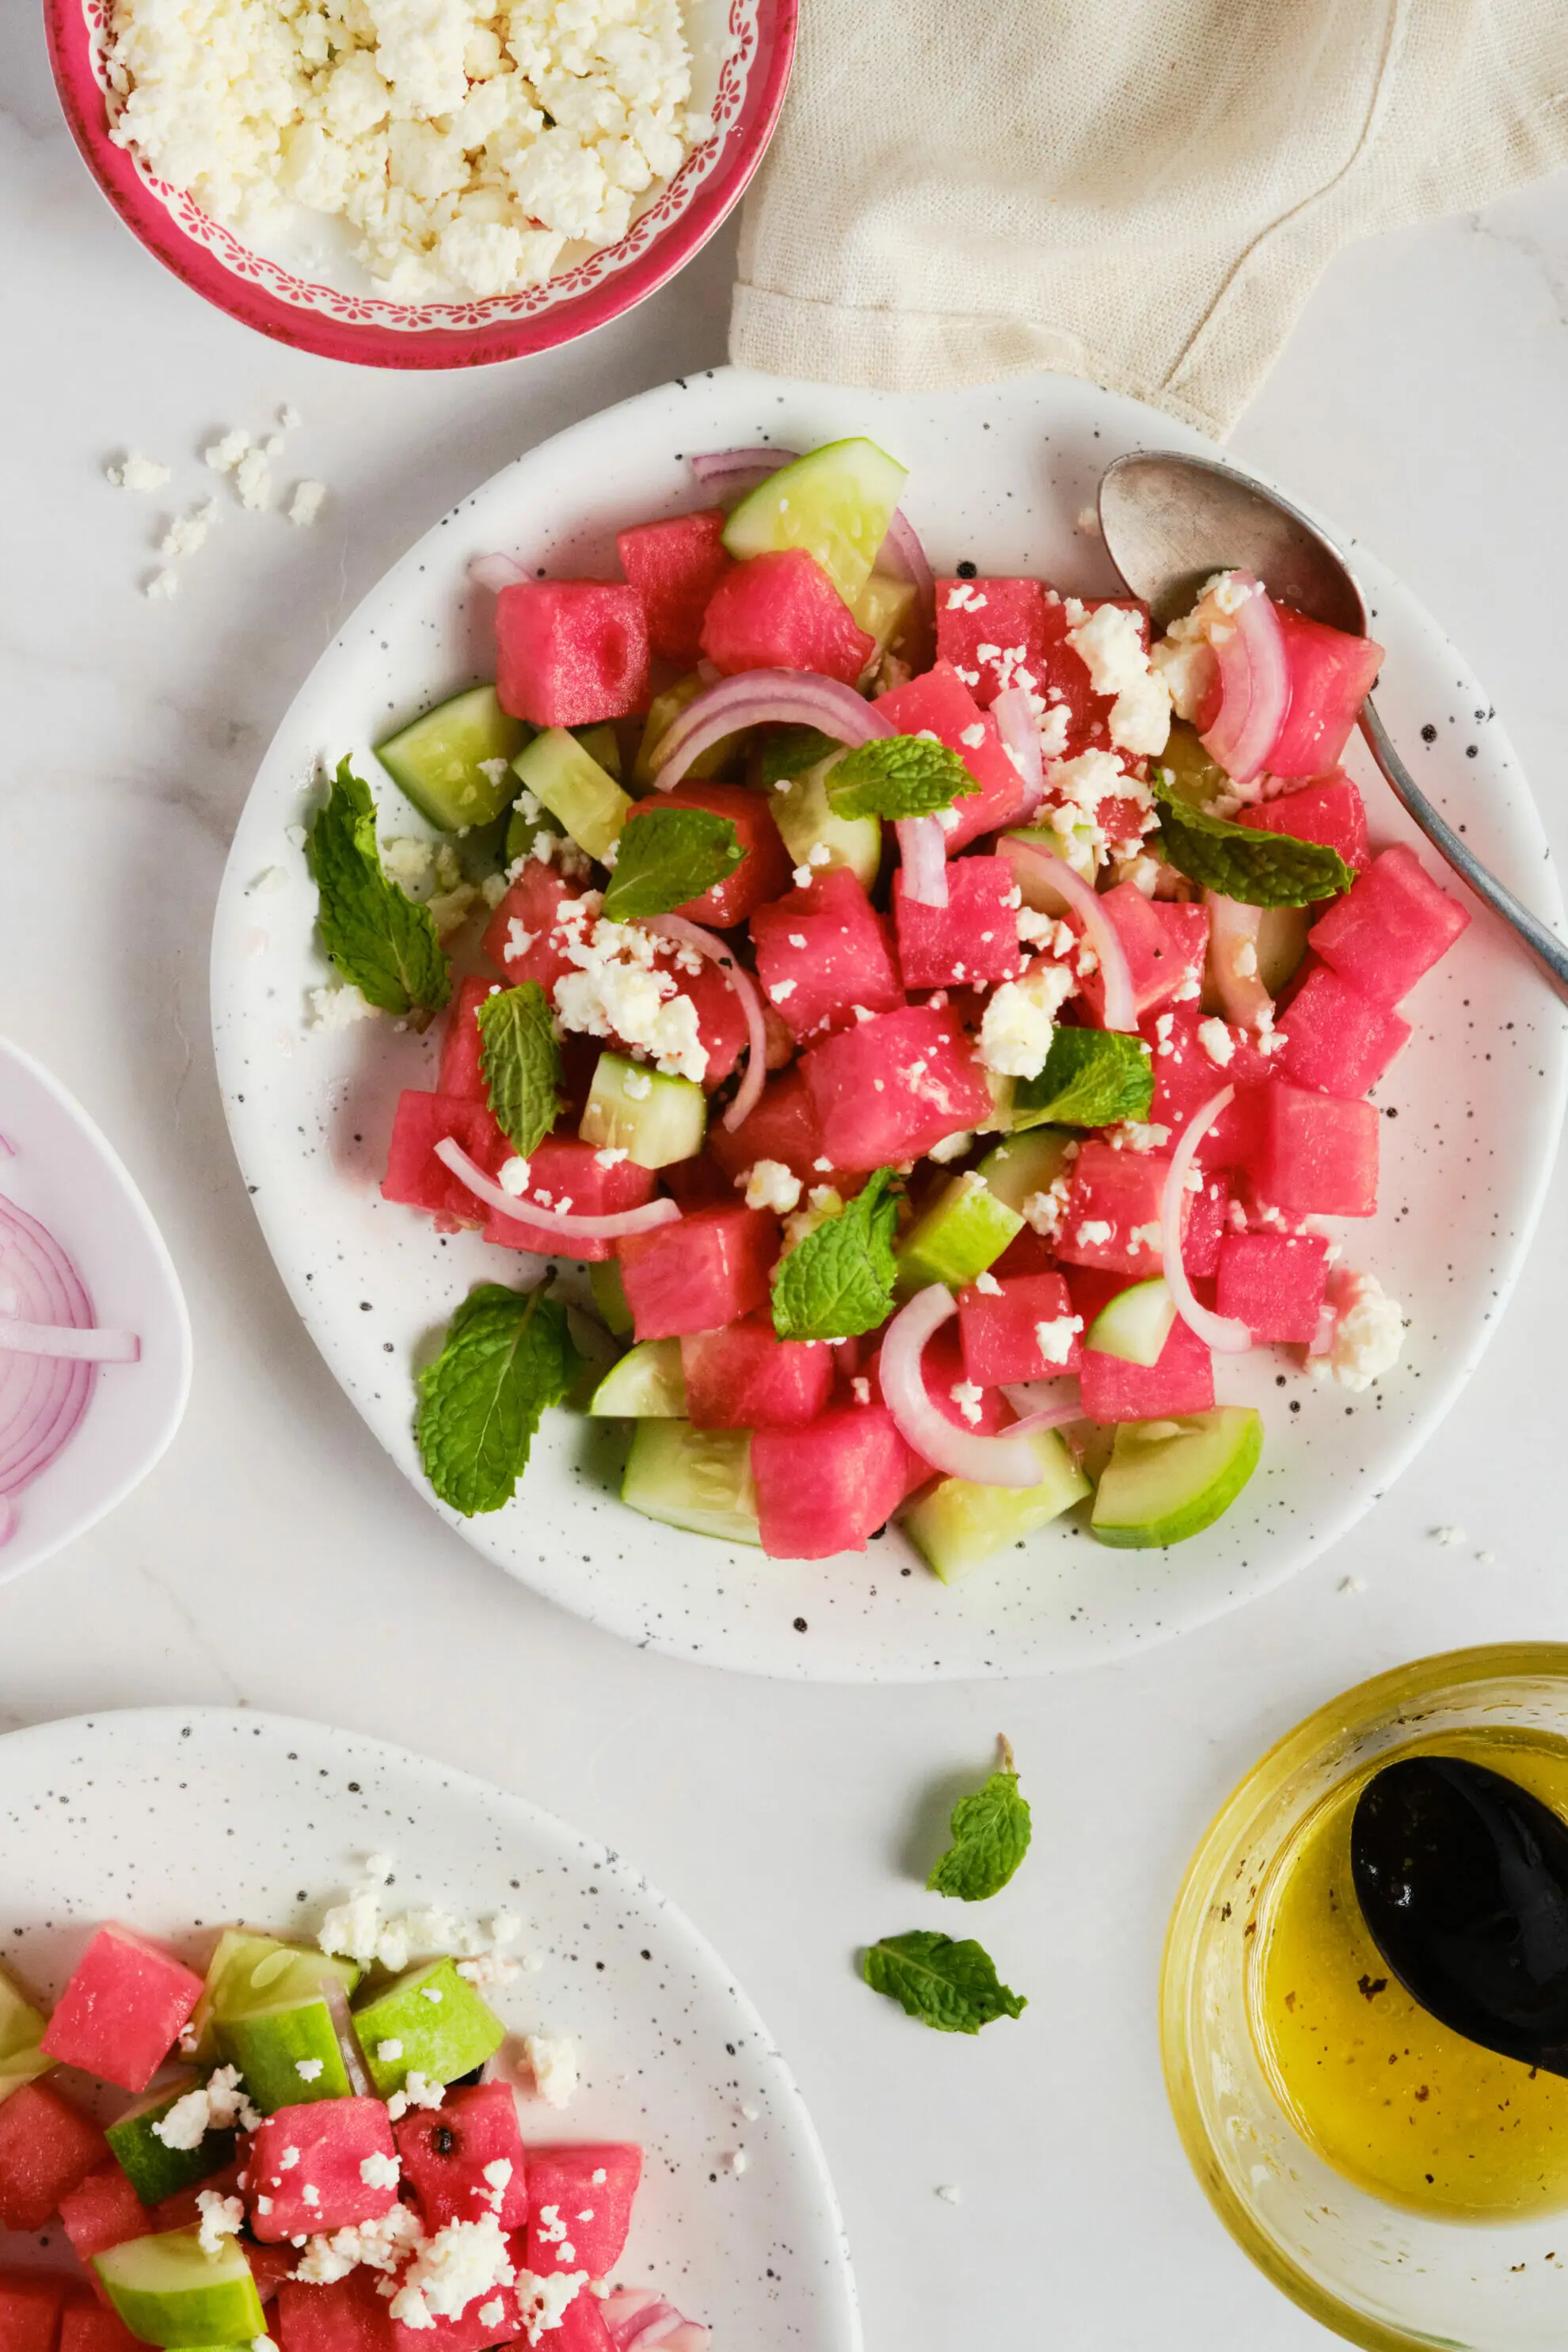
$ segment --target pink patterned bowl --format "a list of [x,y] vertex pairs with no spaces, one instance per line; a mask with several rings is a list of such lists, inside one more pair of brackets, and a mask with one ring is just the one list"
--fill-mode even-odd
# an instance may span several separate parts
[[710,90],[710,130],[613,247],[594,251],[543,284],[514,296],[417,305],[385,299],[358,270],[261,252],[201,210],[186,194],[155,178],[110,135],[104,65],[110,0],[46,0],[46,25],[53,72],[69,128],[100,187],[133,235],[185,284],[234,318],[279,341],[324,357],[375,366],[427,369],[489,364],[564,342],[606,323],[662,286],[712,235],[737,203],[762,158],[783,102],[795,42],[798,0],[686,0],[699,94]]

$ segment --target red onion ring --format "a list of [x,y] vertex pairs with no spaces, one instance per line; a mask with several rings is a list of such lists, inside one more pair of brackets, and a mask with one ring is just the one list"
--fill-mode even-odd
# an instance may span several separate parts
[[672,914],[646,919],[642,927],[654,933],[685,944],[714,962],[724,974],[740,1003],[746,1020],[748,1034],[748,1064],[736,1093],[721,1119],[726,1130],[733,1130],[756,1105],[766,1077],[766,1032],[762,1001],[754,979],[740,964],[733,951],[716,935],[681,917]]
[[791,450],[757,446],[697,454],[688,459],[693,475],[700,483],[721,493],[749,489],[797,458],[798,453]]
[[0,1314],[0,1350],[59,1360],[103,1362],[136,1362],[140,1356],[140,1340],[134,1334],[93,1327],[85,1328],[19,1321]]
[[[66,1356],[0,1347],[0,1496],[13,1496],[45,1470],[73,1435],[89,1402],[95,1370],[85,1351]],[[0,1199],[0,1265],[14,1300],[12,1330],[38,1326],[58,1334],[92,1329],[92,1305],[74,1265],[47,1228],[9,1202]],[[8,1500],[0,1510],[0,1543],[15,1530],[16,1513]]]
[[[1263,908],[1241,903],[1215,892],[1205,891],[1204,902],[1210,918],[1207,971],[1226,1020],[1256,1031],[1264,1025],[1264,1016],[1272,1014],[1273,1001],[1257,971],[1257,946]],[[1246,975],[1237,971],[1236,953],[1249,943],[1253,949],[1253,971]]]
[[724,679],[693,699],[659,740],[655,765],[656,787],[669,791],[703,751],[741,728],[773,723],[808,724],[852,747],[895,731],[854,688],[810,672],[772,669],[743,672]]
[[489,553],[471,558],[468,566],[468,577],[476,585],[497,593],[509,586],[524,583],[531,576],[527,570],[512,559],[499,553]]
[[908,581],[916,590],[917,613],[928,635],[934,631],[936,595],[934,575],[920,538],[900,509],[895,512],[872,569]]
[[1039,730],[1026,690],[1016,686],[1008,688],[996,697],[991,708],[1005,746],[1016,767],[1026,795],[1026,811],[1032,814],[1045,793],[1046,781]]
[[904,1440],[933,1468],[977,1484],[1023,1489],[1041,1484],[1046,1471],[1030,1445],[1014,1436],[987,1436],[957,1429],[930,1399],[923,1379],[922,1360],[926,1344],[936,1329],[958,1312],[955,1298],[944,1286],[935,1284],[919,1291],[893,1318],[884,1332],[879,1369],[882,1396]]
[[899,820],[895,825],[902,868],[904,895],[910,901],[936,908],[945,908],[949,902],[945,834],[934,815]]
[[1218,663],[1221,698],[1215,719],[1201,739],[1206,750],[1235,782],[1248,782],[1263,770],[1285,720],[1289,700],[1289,677],[1282,631],[1276,609],[1253,574],[1237,572],[1232,578],[1249,592],[1235,614],[1226,616],[1230,625],[1218,643],[1209,638]]
[[[1007,1431],[1008,1437],[1021,1437],[1038,1431],[1063,1427],[1086,1417],[1076,1381],[1070,1383],[1071,1395],[1063,1395],[1060,1382],[1052,1380],[1036,1382],[1003,1385],[1003,1393],[1020,1418]],[[1041,1404],[1040,1396],[1047,1396],[1051,1400]]]
[[1227,1084],[1206,1101],[1188,1121],[1173,1153],[1162,1201],[1162,1272],[1180,1318],[1197,1337],[1217,1352],[1237,1354],[1248,1351],[1254,1343],[1251,1329],[1237,1318],[1223,1317],[1199,1303],[1192,1290],[1182,1253],[1182,1212],[1186,1176],[1200,1141],[1235,1097],[1235,1087]]
[[1131,971],[1121,938],[1094,889],[1063,859],[1015,835],[1008,839],[1009,855],[1020,854],[1037,862],[1047,871],[1051,883],[1079,916],[1099,961],[1104,992],[1103,1028],[1130,1034],[1137,1029],[1137,1012]]
[[611,1239],[647,1232],[679,1219],[682,1212],[672,1199],[665,1196],[624,1212],[600,1215],[561,1213],[511,1194],[487,1177],[452,1136],[437,1142],[434,1152],[469,1192],[504,1217],[534,1225],[566,1238]]

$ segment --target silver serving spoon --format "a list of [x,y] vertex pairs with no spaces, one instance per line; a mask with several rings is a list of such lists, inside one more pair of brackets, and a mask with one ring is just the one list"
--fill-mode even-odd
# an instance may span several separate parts
[[[1102,477],[1098,499],[1100,525],[1110,560],[1131,593],[1148,603],[1162,625],[1191,609],[1205,581],[1219,569],[1246,569],[1263,581],[1273,597],[1334,628],[1360,636],[1371,635],[1363,593],[1340,553],[1302,513],[1243,474],[1220,462],[1175,453],[1138,451],[1115,459]],[[1402,805],[1453,870],[1512,929],[1545,968],[1562,994],[1568,996],[1568,948],[1479,861],[1474,853],[1419,788],[1397,754],[1369,695],[1358,720],[1373,757]]]

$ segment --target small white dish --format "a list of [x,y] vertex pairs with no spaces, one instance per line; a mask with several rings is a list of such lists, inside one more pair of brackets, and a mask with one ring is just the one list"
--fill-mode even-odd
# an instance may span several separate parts
[[75,1265],[89,1294],[98,1326],[133,1332],[141,1344],[138,1361],[96,1366],[88,1407],[72,1437],[45,1470],[13,1496],[14,1522],[8,1540],[0,1541],[0,1583],[16,1577],[96,1524],[134,1488],[160,1459],[183,1419],[191,1382],[192,1344],[187,1309],[173,1260],[146,1204],[109,1140],[59,1082],[22,1049],[0,1037],[0,1195],[47,1227]]
[[[861,2334],[843,2227],[819,2143],[794,2081],[760,2017],[700,1933],[629,1865],[520,1798],[439,1764],[357,1735],[243,1709],[138,1709],[50,1723],[0,1738],[0,1938],[6,1960],[43,1994],[58,1995],[92,1924],[112,1916],[198,1956],[194,1930],[237,1919],[308,1938],[376,1851],[396,1865],[389,1909],[435,1903],[465,1918],[510,1908],[523,1920],[517,1950],[543,1963],[487,1994],[511,2032],[570,2034],[580,2043],[581,2085],[564,2113],[525,2101],[524,2140],[636,2139],[648,2151],[629,2243],[616,2274],[628,2284],[660,2284],[731,2352],[860,2352]],[[0,2264],[36,2254],[36,2242],[0,2233]]]

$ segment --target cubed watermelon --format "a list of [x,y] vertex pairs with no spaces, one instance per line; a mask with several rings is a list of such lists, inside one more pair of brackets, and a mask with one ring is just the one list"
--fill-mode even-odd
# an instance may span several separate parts
[[1230,1195],[1230,1187],[1224,1174],[1206,1178],[1200,1192],[1194,1194],[1183,1239],[1183,1262],[1188,1276],[1194,1278],[1211,1277],[1216,1270],[1220,1243],[1226,1227]]
[[488,978],[471,976],[461,980],[447,1011],[436,1092],[444,1096],[488,1103],[488,1089],[480,1069],[480,1035],[476,1016],[479,1007],[499,985]]
[[994,719],[982,709],[954,668],[941,661],[932,669],[879,698],[877,714],[902,736],[930,733],[963,760],[980,789],[952,803],[957,824],[944,835],[950,858],[981,835],[1013,823],[1026,813],[1028,796],[1023,778],[1005,747]]
[[1208,1411],[1215,1405],[1212,1355],[1206,1345],[1178,1317],[1155,1365],[1144,1367],[1092,1349],[1084,1349],[1079,1369],[1080,1393],[1086,1417],[1101,1424],[1160,1419]]
[[[77,2187],[60,2197],[59,2218],[74,2251],[85,2265],[95,2252],[149,2232],[153,2226],[151,2216],[119,2164],[113,2160],[94,2168]],[[0,2330],[0,2352],[5,2352],[5,2336]]]
[[[606,2323],[601,2300],[586,2289],[579,2291],[565,2307],[549,2352],[619,2352],[619,2339]],[[665,2344],[668,2352],[709,2352],[709,2331],[688,2323],[684,2326],[672,2328],[658,2339]]]
[[1263,1094],[1262,1132],[1253,1170],[1263,1200],[1300,1214],[1363,1216],[1374,1213],[1377,1194],[1378,1112],[1369,1102],[1342,1100],[1277,1079]]
[[1337,771],[1268,802],[1238,811],[1237,819],[1241,824],[1332,847],[1354,872],[1363,869],[1369,857],[1365,808],[1356,784],[1341,771]]
[[751,1315],[723,1328],[684,1335],[680,1343],[688,1418],[699,1428],[795,1429],[814,1421],[826,1408],[833,1379],[833,1360],[827,1346],[779,1339],[768,1312]]
[[951,1011],[927,1005],[885,1013],[813,1044],[801,1061],[828,1159],[845,1168],[869,1170],[919,1157],[947,1135],[976,1126],[992,1115],[992,1098],[971,1042]]
[[624,2250],[642,2168],[642,2148],[631,2144],[587,2143],[529,2147],[527,2162],[530,2210],[527,2241],[527,2268],[543,2277],[560,2270],[584,2270],[595,2280],[608,2277]]
[[480,2291],[457,2316],[439,2316],[419,2328],[396,2320],[393,2322],[393,2352],[490,2352],[489,2347],[520,2346],[527,2342],[514,2287],[499,2285]]
[[275,2243],[303,2234],[323,2233],[383,2218],[397,2201],[397,2151],[384,2103],[372,2096],[324,2099],[279,2109],[265,2118],[251,2140],[248,2158],[250,2225],[259,2241]]
[[[1201,903],[1151,900],[1130,880],[1100,895],[1100,906],[1113,923],[1127,957],[1136,1012],[1142,1017],[1171,1003],[1184,990],[1191,989],[1195,1002],[1207,948],[1209,913]],[[1103,976],[1097,969],[1081,981],[1081,997],[1096,1025],[1103,1024],[1104,1004]]]
[[940,663],[951,665],[981,708],[988,709],[1005,687],[1019,683],[1045,693],[1047,628],[1045,590],[1037,580],[1014,577],[940,578],[936,584],[937,653]]
[[[1117,1150],[1106,1143],[1090,1139],[1084,1142],[1073,1165],[1069,1192],[1056,1250],[1061,1262],[1151,1276],[1160,1271],[1162,1257],[1161,1223],[1163,1197],[1170,1162],[1163,1157]],[[1184,1231],[1192,1196],[1184,1195]]]
[[[1268,1083],[1275,1059],[1261,1053],[1250,1031],[1204,1014],[1196,1003],[1183,1003],[1145,1017],[1139,1026],[1151,1048],[1154,1089],[1149,1118],[1152,1123],[1167,1128],[1173,1141],[1196,1111],[1228,1084],[1239,1092]],[[1218,1129],[1211,1129],[1199,1151],[1205,1165],[1228,1165],[1227,1146],[1237,1145],[1235,1157],[1245,1157],[1238,1131],[1215,1140]]]
[[1076,1372],[1081,1354],[1081,1319],[1075,1315],[1066,1279],[1055,1272],[1002,1278],[989,1277],[991,1288],[968,1287],[959,1295],[959,1319],[964,1370],[969,1381],[989,1387]]
[[1017,892],[1011,865],[1004,856],[972,855],[953,860],[948,867],[948,902],[940,908],[910,899],[905,893],[901,870],[894,876],[893,898],[900,965],[906,989],[986,985],[1015,977],[1020,966],[1015,909]]
[[59,2202],[109,2157],[108,2146],[97,2123],[47,2083],[32,2082],[19,2085],[0,2105],[0,2225],[26,2232],[41,2229],[58,2210]]
[[109,1925],[96,1932],[58,2000],[42,2041],[43,2051],[60,2063],[73,2065],[133,2093],[145,2090],[202,1996],[203,1980],[165,1948],[119,1926]]
[[1469,925],[1469,912],[1433,880],[1410,847],[1399,843],[1380,853],[1342,898],[1338,899],[1310,932],[1310,943],[1319,956],[1376,1003],[1395,1006]]
[[722,509],[714,508],[630,528],[617,534],[617,551],[625,575],[642,600],[652,652],[689,670],[695,667],[700,655],[700,635],[707,605],[732,563],[721,542],[726,516]]
[[676,910],[686,919],[722,930],[742,922],[754,908],[787,888],[793,866],[763,795],[742,785],[700,780],[686,781],[635,806],[627,819],[628,828],[648,811],[674,808],[701,809],[733,823],[743,858],[731,873]]
[[[277,2290],[275,2327],[283,2352],[395,2352],[395,2331],[385,2299],[377,2292],[380,2273],[363,2265],[330,2285],[316,2285],[286,2279]],[[434,2351],[434,2333],[426,2330],[426,2339]]]
[[[1047,589],[1044,609],[1044,637],[1038,688],[1050,707],[1067,711],[1067,730],[1062,757],[1072,758],[1089,749],[1110,749],[1110,719],[1116,697],[1095,692],[1087,665],[1068,641],[1069,632],[1106,604],[1120,605],[1135,614],[1145,646],[1149,639],[1149,608],[1134,599],[1066,599]],[[1099,821],[1105,824],[1105,805],[1102,801]]]
[[1327,1278],[1327,1242],[1321,1238],[1262,1232],[1225,1234],[1218,1254],[1215,1301],[1217,1312],[1245,1323],[1258,1342],[1310,1343],[1317,1331]]
[[700,1210],[647,1234],[625,1237],[618,1245],[622,1280],[637,1340],[685,1336],[689,1332],[714,1330],[768,1304],[768,1273],[778,1254],[780,1235],[777,1219],[767,1213],[736,1206]]
[[843,1551],[864,1551],[869,1537],[884,1525],[910,1486],[910,1455],[885,1404],[874,1401],[837,1405],[823,1412],[806,1430],[760,1430],[753,1438],[751,1455],[763,1549],[768,1556],[784,1559],[833,1558]]
[[1286,778],[1321,777],[1338,761],[1364,700],[1375,681],[1384,650],[1372,640],[1340,632],[1286,605],[1277,604],[1289,676],[1289,693],[1286,717],[1266,760],[1270,773]]
[[642,600],[634,586],[598,581],[524,582],[503,589],[495,602],[498,652],[497,694],[503,711],[542,728],[569,728],[625,716],[646,709],[648,696],[649,643]]
[[518,2229],[526,2221],[528,2208],[525,2158],[513,2092],[505,2082],[498,2081],[451,2090],[438,2110],[412,2109],[395,2126],[395,2135],[405,2183],[412,2189],[425,2227],[431,2234],[454,2220],[474,2221],[486,2210],[495,2211],[504,2231]]
[[[582,1215],[612,1215],[643,1204],[652,1198],[658,1184],[655,1174],[626,1159],[605,1167],[594,1146],[573,1137],[552,1136],[542,1141],[529,1157],[529,1196],[544,1207]],[[571,1258],[580,1262],[602,1262],[616,1254],[614,1240],[562,1236],[521,1215],[513,1218],[491,1208],[484,1230],[485,1239],[500,1246]]]
[[198,2226],[203,2217],[199,2198],[208,2191],[226,2197],[238,2193],[238,2178],[242,2164],[237,2157],[197,2183],[171,2194],[148,2209],[149,2223],[153,2235]]
[[563,901],[574,901],[581,893],[550,864],[531,856],[496,909],[483,935],[483,950],[512,986],[528,980],[537,981],[550,998],[556,981],[573,966],[563,950],[557,926]]
[[399,1097],[381,1191],[384,1200],[469,1223],[484,1221],[488,1210],[435,1155],[436,1144],[451,1136],[486,1174],[491,1177],[512,1154],[510,1146],[485,1102],[407,1088]]
[[1279,1074],[1298,1085],[1352,1098],[1364,1095],[1390,1066],[1411,1034],[1410,1024],[1385,1006],[1373,1002],[1328,965],[1314,964],[1292,996],[1281,1030],[1285,1042],[1277,1059]]
[[763,1160],[772,1160],[786,1167],[806,1187],[834,1183],[837,1173],[826,1160],[809,1093],[799,1066],[792,1066],[768,1080],[754,1108],[732,1131],[718,1124],[710,1129],[707,1152],[731,1184]]
[[63,2275],[46,2272],[0,2269],[0,2352],[55,2352],[68,2283]]
[[758,978],[765,997],[798,1042],[821,1031],[852,1025],[858,1019],[857,1005],[875,1014],[903,1005],[904,994],[886,919],[876,911],[856,877],[846,868],[827,868],[772,904],[757,908],[750,923]]
[[[62,2314],[58,2341],[59,2352],[138,2352],[139,2342],[117,2314],[105,2305],[84,2299],[67,2303]],[[23,2338],[14,2341],[0,2324],[0,2344],[6,2346],[6,2352],[31,2352],[31,2347]]]
[[701,652],[723,676],[755,669],[777,668],[810,671],[855,686],[875,653],[875,639],[859,628],[826,572],[802,548],[763,553],[737,565],[722,577],[707,608],[700,636]]
[[272,2245],[247,2242],[245,2252],[260,2300],[265,2304],[275,2298],[283,2281],[290,2275],[298,2261],[297,2252],[290,2244]]

